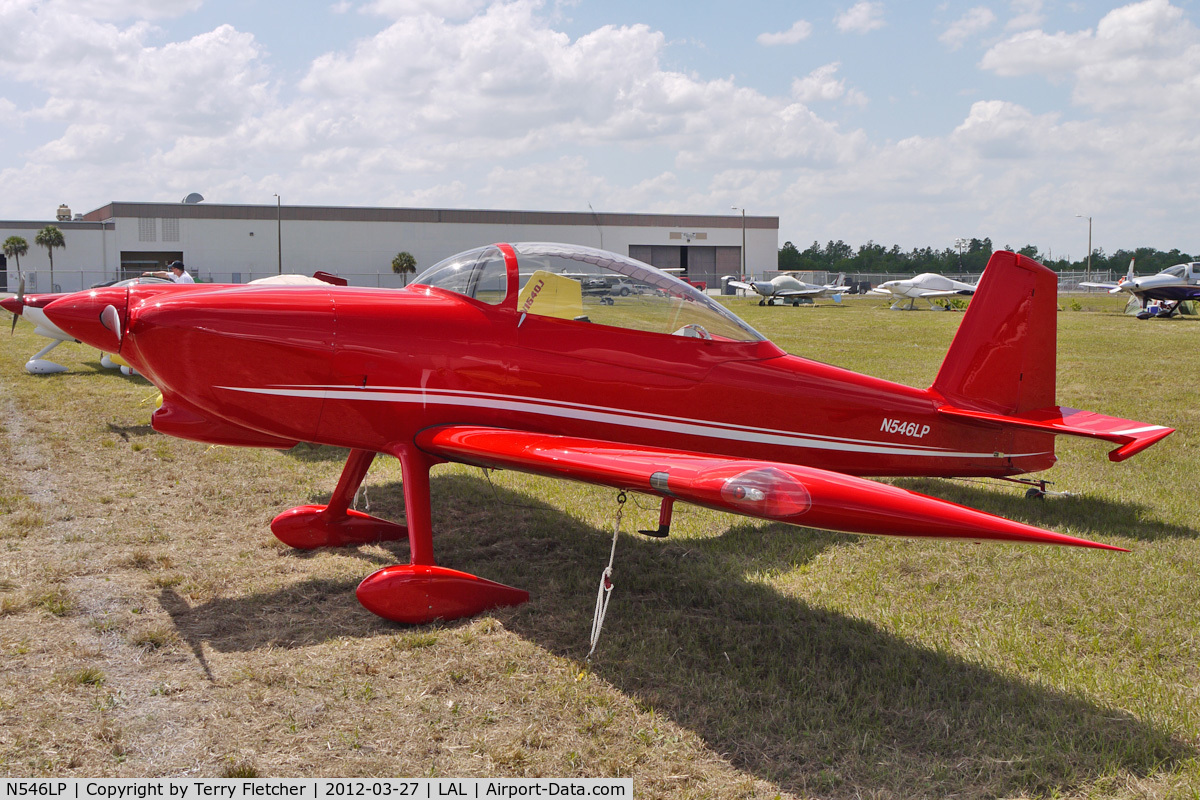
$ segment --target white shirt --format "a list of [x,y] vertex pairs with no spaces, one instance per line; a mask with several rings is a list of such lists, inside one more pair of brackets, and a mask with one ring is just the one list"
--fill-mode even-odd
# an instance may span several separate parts
[[179,276],[175,275],[173,271],[169,271],[171,279],[174,283],[181,284],[190,284],[195,283],[194,279],[185,269]]

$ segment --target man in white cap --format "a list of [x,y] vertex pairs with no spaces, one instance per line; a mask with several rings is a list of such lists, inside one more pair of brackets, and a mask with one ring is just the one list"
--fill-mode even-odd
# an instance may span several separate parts
[[195,283],[193,277],[185,270],[184,265],[181,261],[175,260],[168,264],[166,271],[149,271],[141,273],[144,276],[150,276],[168,279],[178,284],[184,283],[188,284]]

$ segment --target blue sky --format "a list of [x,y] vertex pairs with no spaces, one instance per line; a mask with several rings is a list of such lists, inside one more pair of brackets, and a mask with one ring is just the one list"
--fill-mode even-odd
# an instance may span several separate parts
[[838,0],[720,4],[618,0],[348,0],[296,2],[177,0],[0,0],[0,219],[47,219],[61,201],[84,212],[111,200],[176,201],[193,190],[216,202],[313,204],[429,206],[651,212],[731,213],[730,206],[781,218],[780,240],[950,247],[956,237],[991,237],[997,246],[1034,244],[1057,255],[1083,256],[1088,225],[1075,214],[1093,215],[1096,246],[1107,250],[1144,245],[1200,252],[1200,39],[1193,0],[1145,0],[1133,3],[1012,0],[957,3]]

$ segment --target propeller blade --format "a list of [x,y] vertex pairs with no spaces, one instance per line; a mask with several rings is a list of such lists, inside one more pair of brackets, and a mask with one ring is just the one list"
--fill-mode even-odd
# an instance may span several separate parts
[[[23,302],[25,291],[25,279],[23,273],[19,273],[18,290],[15,299],[19,307],[23,308]],[[15,334],[15,329],[18,317],[18,314],[15,310],[12,314],[12,323],[10,331],[10,336]]]
[[114,333],[119,344],[121,341],[122,336],[120,315],[116,308],[110,304],[103,309],[100,315],[100,319],[105,328]]

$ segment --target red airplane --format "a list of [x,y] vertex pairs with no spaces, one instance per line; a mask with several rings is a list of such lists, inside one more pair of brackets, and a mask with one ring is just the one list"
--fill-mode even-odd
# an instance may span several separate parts
[[[661,497],[660,534],[667,534],[674,500],[802,526],[854,533],[1113,547],[1041,529],[867,479],[861,476],[1014,476],[1046,469],[1055,462],[1054,436],[1065,433],[1116,443],[1109,459],[1120,462],[1173,432],[1168,428],[1055,406],[1057,276],[1033,260],[1008,252],[995,253],[931,388],[911,388],[787,354],[702,292],[658,269],[613,253],[569,244],[493,244],[454,256],[430,268],[403,291],[352,287],[134,286],[77,292],[45,307],[50,320],[82,341],[122,356],[160,389],[164,399],[152,422],[159,432],[210,443],[271,448],[313,442],[352,449],[329,504],[294,507],[273,520],[272,533],[293,548],[317,548],[408,538],[411,563],[383,568],[362,580],[356,595],[369,611],[406,624],[456,618],[526,601],[529,593],[435,564],[428,476],[433,465],[449,461],[584,481]],[[401,460],[406,523],[377,519],[349,507],[377,453]],[[582,289],[600,279],[631,291],[603,299]],[[756,424],[742,422],[753,408]]]

